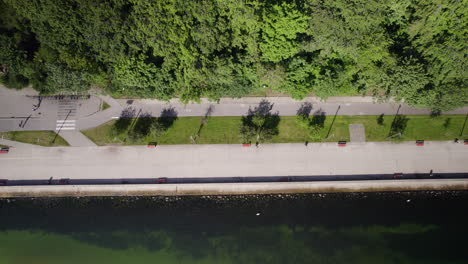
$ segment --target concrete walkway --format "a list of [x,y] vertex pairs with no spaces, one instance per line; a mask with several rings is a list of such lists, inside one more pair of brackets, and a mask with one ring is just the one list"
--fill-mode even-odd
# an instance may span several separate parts
[[163,145],[154,148],[139,146],[25,148],[12,149],[7,155],[0,155],[0,166],[4,175],[8,175],[8,179],[46,179],[51,178],[94,179],[149,178],[167,177],[172,178],[233,177],[328,175],[339,175],[411,173],[429,173],[431,169],[435,173],[459,173],[468,172],[468,146],[451,142],[426,142],[423,147],[416,146],[414,142],[394,143],[380,142],[350,143],[345,147],[338,147],[336,143],[311,143],[306,146],[302,144],[275,144],[261,145],[257,148],[238,145]]
[[60,130],[59,135],[63,138],[73,147],[79,147],[94,146],[98,146],[79,131],[61,131]]
[[420,180],[365,181],[299,182],[265,183],[227,183],[205,184],[201,183],[193,184],[155,184],[115,185],[63,185],[59,186],[55,185],[33,186],[2,186],[0,189],[0,197],[4,198],[19,197],[73,197],[96,196],[145,196],[166,195],[170,196],[175,195],[225,195],[248,194],[273,194],[296,193],[345,192],[367,192],[390,191],[449,190],[468,190],[468,179],[446,179]]
[[350,141],[353,142],[365,142],[366,140],[365,129],[363,125],[364,124],[350,124],[349,127],[350,137]]

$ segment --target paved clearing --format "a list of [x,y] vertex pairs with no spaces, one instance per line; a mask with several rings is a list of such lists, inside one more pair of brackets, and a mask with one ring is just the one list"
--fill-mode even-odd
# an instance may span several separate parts
[[366,140],[365,133],[365,129],[363,125],[364,124],[350,124],[349,127],[350,137],[350,141],[353,142],[365,142]]

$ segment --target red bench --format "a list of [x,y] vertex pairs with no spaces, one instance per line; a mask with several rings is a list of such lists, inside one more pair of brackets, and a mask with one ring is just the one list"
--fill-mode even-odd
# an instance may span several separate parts
[[60,185],[66,185],[70,184],[70,179],[68,178],[63,178],[59,180],[58,183]]
[[347,143],[346,141],[339,141],[338,144],[339,147],[345,147]]
[[244,147],[249,147],[252,145],[248,143],[246,143],[241,145]]
[[5,154],[9,152],[9,148],[7,147],[2,148],[0,150],[0,154]]
[[167,183],[167,178],[165,177],[160,177],[162,178],[159,178],[155,181],[159,184]]
[[424,140],[416,140],[416,146],[424,146]]

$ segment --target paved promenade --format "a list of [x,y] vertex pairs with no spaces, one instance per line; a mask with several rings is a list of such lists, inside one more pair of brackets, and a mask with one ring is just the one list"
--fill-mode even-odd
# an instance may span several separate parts
[[34,148],[22,147],[12,148],[8,154],[0,155],[1,178],[16,180],[27,179],[46,179],[52,178],[90,179],[155,178],[161,177],[176,178],[233,177],[329,175],[376,174],[411,173],[429,173],[431,169],[435,173],[453,173],[468,172],[468,146],[451,142],[428,142],[422,147],[415,146],[414,142],[399,143],[369,143],[351,143],[344,147],[338,147],[336,143],[303,144],[272,144],[248,147],[237,145],[163,145],[152,149],[145,146],[113,147],[40,147]]

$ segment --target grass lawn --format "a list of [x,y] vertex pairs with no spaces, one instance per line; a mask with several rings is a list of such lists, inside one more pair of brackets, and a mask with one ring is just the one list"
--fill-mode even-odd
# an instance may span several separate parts
[[[113,144],[132,145],[145,145],[149,142],[155,141],[159,144],[192,144],[191,136],[195,138],[200,127],[201,123],[201,117],[179,117],[167,131],[157,139],[148,137],[136,142],[130,142],[125,131],[117,135],[112,135],[111,131],[116,121],[111,121],[96,128],[82,131],[83,134],[99,145]],[[200,136],[195,142],[199,144],[238,144],[243,143],[239,134],[239,128],[241,124],[241,117],[211,117],[201,130]],[[280,133],[266,143],[279,143],[302,142],[309,141],[307,131],[295,123],[296,116],[286,116],[281,118],[278,129]],[[349,140],[348,129],[346,124],[337,119],[330,133],[330,137],[326,141]],[[326,119],[323,131],[323,136],[325,136],[332,121],[331,119]]]
[[[52,131],[12,131],[10,132],[0,132],[0,137],[11,140],[26,143],[39,145],[44,146],[69,146],[69,144],[61,137]],[[53,141],[55,137],[55,143]]]
[[0,148],[6,148],[10,146],[0,144]]
[[399,141],[410,141],[419,139],[428,140],[452,140],[456,138],[461,138],[468,133],[468,127],[465,125],[463,133],[462,130],[466,116],[462,115],[445,115],[437,117],[423,116],[417,115],[419,116],[402,116],[407,120],[406,127],[403,131],[403,136],[399,139],[388,139],[391,126],[395,116],[383,116],[383,121],[381,125],[378,124],[377,120],[379,116],[361,116],[339,117],[349,124],[356,123],[360,123],[364,125],[366,134],[366,141],[386,141],[390,140]]
[[103,111],[111,107],[110,106],[110,105],[104,101],[103,101],[101,105],[101,111]]
[[[326,116],[322,137],[324,142],[335,142],[341,140],[349,141],[349,124],[362,123],[365,128],[367,141],[410,141],[418,139],[431,140],[452,140],[460,135],[466,116],[461,115],[439,116],[440,117],[418,116],[403,116],[406,121],[406,125],[401,138],[388,139],[391,126],[395,116],[383,116],[380,125],[378,121],[379,116],[337,116],[335,120],[333,116]],[[126,135],[128,129],[117,135],[112,135],[111,131],[116,121],[111,121],[96,128],[82,131],[86,136],[99,145],[113,144],[132,145],[145,145],[149,142],[158,142],[158,144],[192,144],[191,136],[195,138],[201,124],[201,117],[179,117],[168,130],[157,139],[147,136],[135,142],[131,142]],[[195,142],[199,144],[238,144],[242,142],[239,132],[241,117],[211,117],[201,130],[200,136]],[[286,143],[311,141],[305,129],[297,125],[295,116],[282,116],[278,128],[280,133],[265,143]],[[467,125],[462,133],[466,135],[468,131]]]

